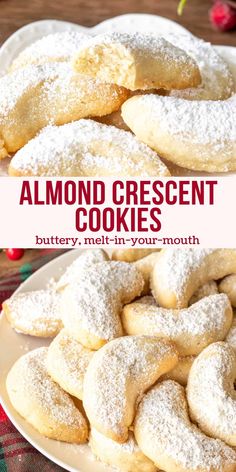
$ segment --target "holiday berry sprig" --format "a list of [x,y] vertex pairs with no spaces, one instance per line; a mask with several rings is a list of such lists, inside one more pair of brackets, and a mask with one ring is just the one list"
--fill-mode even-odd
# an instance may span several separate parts
[[14,248],[10,248],[5,250],[5,253],[9,260],[11,260],[15,261],[21,259],[24,255],[24,249]]
[[[232,30],[236,28],[236,0],[214,0],[214,3],[212,7],[209,12],[209,17],[213,27],[221,31],[228,31]],[[188,0],[180,0],[178,6],[178,14],[181,15],[186,4]]]

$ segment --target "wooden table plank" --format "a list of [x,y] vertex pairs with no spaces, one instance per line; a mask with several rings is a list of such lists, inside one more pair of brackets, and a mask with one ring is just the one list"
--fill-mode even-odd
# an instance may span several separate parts
[[215,44],[236,45],[236,32],[226,33],[222,33],[213,30],[209,22],[208,15],[208,11],[212,3],[210,0],[189,0],[182,17],[178,17],[176,10],[178,2],[178,0],[65,0],[0,0],[0,44],[18,28],[32,21],[49,18],[60,19],[76,22],[86,26],[92,26],[108,18],[118,15],[128,13],[150,13],[164,16],[177,21],[195,34]]

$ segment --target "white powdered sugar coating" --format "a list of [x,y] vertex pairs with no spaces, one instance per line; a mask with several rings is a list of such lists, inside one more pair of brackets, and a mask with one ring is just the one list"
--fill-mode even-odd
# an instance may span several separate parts
[[16,328],[18,332],[22,332],[27,334],[47,336],[54,336],[62,329],[63,325],[60,314],[60,302],[61,296],[49,288],[48,290],[40,290],[16,294],[6,301],[6,314],[12,326]]
[[64,390],[68,391],[71,395],[80,396],[82,399],[83,383],[84,375],[91,360],[94,352],[87,349],[74,339],[63,329],[54,340],[48,348],[47,369],[54,379],[54,380],[58,382]]
[[203,298],[208,296],[213,295],[218,293],[218,287],[217,283],[213,280],[206,283],[200,287],[196,291],[191,298],[189,302],[189,305],[191,305],[197,302]]
[[150,390],[143,398],[139,407],[136,419],[135,430],[136,439],[142,438],[140,445],[145,441],[146,451],[147,456],[148,449],[157,466],[162,467],[162,459],[169,460],[169,465],[170,469],[178,464],[178,469],[183,471],[192,470],[203,470],[211,472],[221,472],[229,467],[231,471],[236,465],[236,452],[219,440],[210,438],[203,434],[194,424],[190,423],[187,404],[183,387],[171,380],[167,380]]
[[[159,333],[171,340],[174,340],[180,336],[185,336],[185,346],[191,346],[193,341],[192,336],[214,336],[218,340],[222,340],[222,336],[226,330],[227,322],[226,309],[230,309],[230,304],[227,296],[223,294],[216,294],[204,298],[188,308],[180,310],[171,310],[155,306],[149,303],[146,304],[145,308],[141,308],[144,316],[143,321],[147,320],[146,331],[144,325],[144,334],[151,334],[155,335]],[[137,316],[140,312],[140,303],[139,300],[130,305],[134,312],[137,311]]]
[[83,424],[83,419],[80,413],[76,408],[72,400],[67,393],[62,390],[51,378],[48,374],[46,368],[46,364],[47,348],[42,347],[32,351],[21,357],[18,361],[19,368],[22,373],[21,382],[21,391],[27,392],[27,396],[31,396],[32,399],[38,407],[41,410],[55,422],[77,428]]
[[162,260],[165,273],[165,279],[168,283],[168,287],[173,291],[178,299],[180,298],[184,291],[185,286],[188,279],[192,272],[198,268],[206,256],[212,253],[215,249],[209,249],[183,248],[178,249],[174,248],[168,248],[162,255]]
[[225,340],[234,350],[236,354],[236,316],[234,316],[232,325],[229,331]]
[[95,249],[91,250],[87,250],[85,251],[69,265],[56,284],[56,288],[59,290],[63,289],[67,285],[74,282],[78,282],[81,273],[85,268],[90,266],[99,262],[106,261],[108,258],[107,254],[103,250],[99,249]]
[[234,386],[236,367],[236,354],[230,345],[224,341],[220,343],[214,343],[209,346],[196,358],[191,369],[190,374],[188,388],[188,397],[190,409],[198,422],[211,430],[213,435],[218,437],[231,435],[235,437],[236,425],[236,396]]
[[230,97],[234,91],[233,77],[225,61],[221,58],[212,45],[190,34],[178,34],[170,33],[164,36],[165,38],[176,46],[182,49],[194,59],[199,67],[202,79],[202,83],[196,88],[192,88],[179,91],[171,91],[171,95],[176,97],[185,98],[189,100],[221,100]]
[[77,175],[80,175],[81,169],[85,168],[88,175],[101,175],[103,169],[105,169],[105,173],[127,175],[125,169],[129,169],[130,175],[136,175],[142,177],[149,175],[145,165],[155,163],[158,175],[166,175],[166,168],[159,159],[156,153],[146,145],[138,141],[132,133],[90,120],[81,120],[61,126],[49,126],[43,129],[39,135],[30,141],[20,150],[15,155],[12,160],[13,167],[22,171],[30,169],[34,175],[38,175],[39,171],[41,176],[71,175],[71,169],[76,169]]
[[200,152],[207,162],[209,150],[203,146],[204,145],[210,145],[213,150],[217,153],[228,153],[232,152],[232,147],[236,141],[236,122],[235,118],[236,106],[236,95],[226,100],[213,101],[207,100],[198,101],[196,100],[191,101],[180,98],[170,97],[164,97],[150,94],[139,97],[140,105],[144,104],[150,111],[151,118],[157,120],[159,132],[164,135],[167,133],[179,138],[182,143],[192,143],[196,145],[202,146]]
[[93,266],[86,267],[80,277],[78,282],[67,286],[64,290],[62,295],[63,311],[63,319],[65,327],[71,330],[74,325],[79,326],[87,332],[99,337],[108,341],[122,334],[122,330],[120,318],[120,313],[123,304],[127,303],[140,295],[143,288],[143,279],[140,273],[133,264],[111,261],[98,263]]
[[86,40],[87,34],[70,31],[72,32],[63,32],[51,34],[45,36],[32,44],[21,52],[18,57],[14,60],[12,65],[13,69],[26,63],[40,63],[53,60],[54,61],[69,61],[75,53],[76,53],[82,42]]
[[[125,336],[109,343],[95,353],[86,373],[84,383],[84,406],[87,413],[92,424],[100,425],[103,430],[112,430],[118,435],[124,433],[124,428],[128,427],[125,417],[127,410],[127,405],[140,400],[140,395],[158,379],[157,368],[158,364],[163,362],[163,359],[169,358],[174,352],[173,347],[163,341],[150,336]],[[132,385],[129,392],[129,384]]]
[[[185,51],[176,47],[165,39],[157,35],[151,34],[145,34],[137,32],[133,34],[125,33],[113,32],[111,33],[100,34],[92,38],[87,39],[79,48],[78,52],[86,50],[91,53],[94,47],[102,45],[121,45],[125,47],[128,52],[133,52],[139,56],[145,56],[155,58],[161,57],[167,64],[171,62],[178,63],[184,65],[193,65],[194,63],[193,59],[187,55]],[[189,67],[189,75],[191,75],[191,67]],[[184,71],[188,76],[188,70]]]

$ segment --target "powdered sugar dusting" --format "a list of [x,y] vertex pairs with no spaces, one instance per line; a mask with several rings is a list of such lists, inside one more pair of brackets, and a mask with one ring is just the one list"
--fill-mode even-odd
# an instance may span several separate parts
[[[177,463],[180,470],[202,470],[220,472],[227,469],[236,465],[236,453],[229,447],[219,440],[212,439],[204,435],[195,425],[191,424],[188,415],[188,409],[184,391],[184,388],[174,381],[169,380],[163,382],[149,391],[144,397],[139,407],[138,414],[136,418],[135,434],[138,439],[145,436],[146,448],[146,455],[149,448],[151,457],[160,468],[164,465],[164,458],[168,458],[170,466],[176,467]],[[146,444],[148,440],[150,445]]]
[[73,330],[72,326],[80,324],[81,328],[99,337],[108,341],[122,334],[122,330],[120,318],[120,312],[123,304],[127,303],[140,294],[143,288],[143,279],[137,268],[132,264],[121,262],[109,261],[111,262],[100,262],[84,269],[78,282],[67,286],[63,292],[62,296],[63,304],[63,320],[66,327]]
[[69,265],[64,273],[60,278],[56,284],[56,288],[60,290],[70,283],[78,282],[81,272],[87,267],[96,263],[104,261],[108,259],[107,254],[103,250],[99,249],[95,249],[91,250],[87,250],[80,254],[79,257],[74,260],[71,265]]
[[[158,365],[175,354],[172,346],[162,341],[150,336],[128,336],[117,339],[111,342],[95,353],[85,376],[84,387],[84,401],[85,409],[91,422],[101,426],[103,430],[111,429],[118,434],[122,434],[127,426],[128,419],[125,418],[128,403],[131,404],[158,378]],[[127,395],[129,381],[133,386],[131,396]]]
[[203,351],[194,362],[190,374],[188,388],[188,398],[191,409],[199,424],[205,425],[218,437],[235,435],[236,427],[236,399],[234,387],[235,374],[236,370],[236,356],[232,348],[226,343],[222,342],[212,344]]
[[222,58],[218,54],[212,45],[190,34],[180,34],[168,33],[170,34],[164,35],[166,39],[185,51],[195,60],[199,67],[202,79],[202,83],[196,88],[192,88],[179,91],[171,91],[170,95],[177,97],[185,98],[189,100],[222,100],[230,97],[234,91],[234,87],[233,78],[228,66]]
[[21,332],[28,334],[40,336],[54,336],[62,329],[63,325],[60,314],[60,295],[50,289],[48,290],[39,290],[17,294],[13,296],[5,302],[3,308],[6,313],[11,325]]
[[80,413],[76,408],[71,398],[51,379],[46,370],[46,364],[47,348],[41,347],[30,352],[23,356],[17,361],[19,368],[22,373],[21,381],[22,389],[37,403],[38,407],[43,410],[45,415],[47,415],[55,421],[62,424],[77,428],[83,425],[84,421]]
[[70,61],[73,55],[77,50],[81,44],[88,37],[85,34],[71,31],[72,32],[64,32],[56,33],[45,36],[32,44],[21,52],[18,57],[14,60],[12,65],[11,70],[21,67],[28,64],[40,64],[45,63],[51,61]]
[[[135,313],[137,316],[137,323],[140,321],[138,315],[141,315],[141,328],[143,325],[143,334],[151,334],[169,339],[177,343],[177,346],[181,354],[181,349],[194,349],[195,340],[196,336],[202,337],[197,342],[196,350],[203,344],[208,342],[213,339],[216,341],[224,339],[229,327],[230,320],[225,310],[230,309],[230,304],[227,296],[223,294],[216,294],[205,298],[188,308],[180,310],[171,310],[155,306],[149,303],[143,308],[139,301],[133,303],[127,307],[127,318],[130,310],[132,310],[135,325]],[[198,352],[191,352],[195,354]]]
[[189,277],[192,272],[197,269],[207,255],[212,253],[215,249],[205,249],[187,248],[182,249],[170,248],[165,250],[162,254],[162,263],[164,268],[165,274],[165,280],[168,281],[168,286],[175,294],[178,300],[181,297],[184,291],[184,288]]
[[156,175],[166,175],[167,169],[165,165],[159,160],[158,155],[147,146],[136,139],[132,133],[125,131],[90,120],[81,120],[58,127],[56,126],[48,126],[34,139],[29,142],[19,151],[14,156],[11,164],[14,168],[23,171],[29,171],[35,175],[50,176],[65,175],[85,175],[100,176],[103,171],[107,175],[127,175],[146,176],[149,174],[148,169],[148,164],[156,169]]

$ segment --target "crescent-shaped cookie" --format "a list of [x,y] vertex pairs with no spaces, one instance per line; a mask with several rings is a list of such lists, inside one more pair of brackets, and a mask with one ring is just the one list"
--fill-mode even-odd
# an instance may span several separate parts
[[201,352],[192,365],[189,375],[187,389],[187,395],[190,412],[192,418],[207,435],[221,439],[231,446],[236,446],[236,397],[234,385],[236,377],[236,353],[230,345],[226,342],[213,343]]
[[95,264],[101,262],[109,260],[108,254],[104,250],[100,249],[89,249],[91,250],[86,250],[81,254],[69,265],[56,283],[56,289],[60,291],[64,289],[68,285],[79,281],[79,278],[83,270],[90,266]]
[[40,65],[51,62],[69,62],[77,51],[81,44],[87,38],[86,34],[73,31],[66,31],[64,32],[53,33],[43,37],[21,51],[13,61],[9,69],[10,73],[11,72],[29,65]]
[[59,384],[61,388],[73,396],[81,400],[83,399],[83,387],[84,375],[93,356],[94,351],[86,348],[68,334],[64,328],[55,338],[50,345],[48,349],[46,363],[46,367],[49,374],[55,382]]
[[122,443],[128,440],[128,429],[132,424],[135,416],[136,402],[149,387],[156,382],[158,378],[177,364],[178,358],[177,351],[171,343],[165,340],[160,340],[152,336],[126,336],[110,342],[95,353],[87,369],[84,380],[84,394],[83,401],[85,410],[91,425],[103,434],[116,441]]
[[193,101],[172,97],[163,97],[156,95],[146,95],[144,96],[136,96],[126,101],[122,107],[122,116],[125,122],[138,138],[156,151],[162,157],[180,166],[193,170],[212,172],[226,172],[236,170],[236,120],[234,119],[236,111],[236,95],[224,101]]
[[86,76],[78,74],[72,71],[68,63],[49,63],[41,66],[32,65],[3,76],[0,80],[0,140],[1,144],[0,157],[15,152],[22,147],[42,129],[49,124],[61,125],[76,120],[90,116],[99,116],[107,114],[119,109],[123,101],[127,99],[128,93],[125,89],[111,84],[105,84]]
[[94,428],[92,428],[90,434],[89,444],[93,453],[99,460],[120,470],[126,472],[156,472],[157,470],[153,462],[144,455],[138,446],[134,436],[133,432],[129,431],[128,440],[124,443],[119,443],[109,438],[102,434]]
[[77,121],[61,126],[49,126],[43,129],[39,135],[28,143],[14,155],[10,163],[9,172],[10,176],[74,176],[95,177],[106,176],[127,177],[136,176],[141,177],[154,176],[170,176],[169,172],[156,153],[147,146],[137,140],[131,133],[87,119]]
[[160,37],[154,35],[138,33],[133,34],[115,33],[99,34],[82,44],[75,55],[73,63],[76,71],[101,80],[107,83],[111,83],[123,86],[130,90],[147,89],[183,89],[189,87],[195,87],[200,84],[201,80],[200,72],[196,63],[187,53]]
[[139,300],[125,306],[122,313],[122,324],[127,334],[132,335],[142,334],[155,336],[167,339],[174,343],[178,351],[181,356],[197,355],[208,345],[213,342],[224,340],[232,324],[232,309],[228,297],[224,294],[216,294],[202,299],[188,308],[178,310],[172,309],[167,309],[149,304],[139,303]]
[[142,276],[136,267],[132,264],[121,262],[112,261],[98,263],[91,266],[84,270],[79,279],[78,283],[69,284],[62,293],[62,317],[64,325],[70,335],[87,348],[95,350],[99,348],[112,339],[122,336],[123,332],[120,316],[123,305],[130,302],[135,298],[141,294],[144,284]]
[[135,437],[142,452],[153,461],[158,468],[167,472],[234,472],[236,468],[236,452],[222,441],[210,438],[204,434],[189,420],[188,407],[184,388],[176,382],[169,380],[161,383],[154,387],[144,396],[139,405],[135,421],[134,430]]
[[63,326],[60,311],[60,295],[53,290],[49,289],[39,290],[16,294],[7,300],[3,302],[3,311],[12,327],[19,332],[33,336],[42,337],[52,337],[57,335]]
[[78,444],[86,442],[88,435],[88,429],[86,421],[81,412],[75,406],[70,396],[65,392],[51,379],[46,370],[46,364],[47,348],[41,347],[30,352],[19,358],[15,363],[8,374],[6,382],[7,391],[11,402],[16,411],[24,418],[38,431],[43,435],[49,438]]
[[217,280],[222,278],[229,274],[236,272],[236,249],[204,249],[186,248],[176,249],[169,248],[161,251],[153,270],[152,275],[152,286],[153,294],[160,305],[166,308],[186,308],[191,297],[196,290],[205,283],[211,280]]

